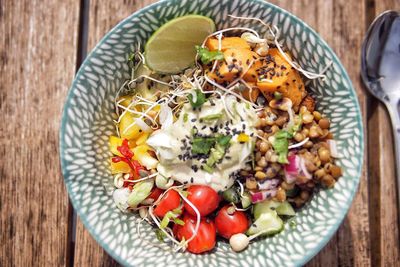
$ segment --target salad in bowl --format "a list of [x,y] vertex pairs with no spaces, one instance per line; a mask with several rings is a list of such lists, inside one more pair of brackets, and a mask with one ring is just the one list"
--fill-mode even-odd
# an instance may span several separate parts
[[109,149],[112,154],[109,162],[115,188],[112,194],[116,207],[125,212],[139,213],[142,220],[152,225],[158,239],[154,241],[168,243],[173,251],[186,251],[197,254],[213,251],[218,240],[226,240],[235,252],[244,251],[251,241],[276,235],[284,231],[284,224],[293,225],[297,210],[310,200],[318,188],[332,188],[344,172],[337,162],[338,154],[335,137],[330,130],[331,122],[323,109],[317,109],[317,100],[307,89],[307,81],[328,79],[324,73],[332,66],[330,61],[320,72],[315,73],[302,68],[289,49],[279,42],[280,29],[274,25],[255,18],[229,15],[232,20],[257,22],[262,29],[263,35],[252,28],[241,26],[216,30],[215,24],[210,18],[197,15],[186,15],[169,21],[158,29],[142,48],[141,44],[136,45],[127,62],[131,75],[117,91],[114,100],[115,132],[109,136]]

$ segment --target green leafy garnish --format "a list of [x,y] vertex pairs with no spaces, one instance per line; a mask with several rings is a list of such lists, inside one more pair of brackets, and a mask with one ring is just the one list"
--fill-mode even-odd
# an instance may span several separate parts
[[188,120],[188,115],[189,114],[185,113],[183,115],[183,122],[185,122],[185,124]]
[[282,94],[280,92],[276,91],[274,93],[274,97],[277,101],[278,100],[282,99]]
[[223,115],[222,113],[215,113],[217,114],[213,114],[205,116],[201,118],[200,119],[200,120],[209,121],[216,120],[220,119]]
[[288,152],[289,141],[287,140],[293,137],[293,134],[285,130],[279,130],[274,136],[275,140],[272,144],[274,150],[278,155],[278,162],[282,164],[287,164],[288,162],[287,158]]
[[215,142],[215,138],[213,137],[194,137],[193,139],[192,150],[192,154],[204,154],[208,155]]
[[219,136],[217,138],[217,143],[222,146],[224,147],[228,146],[230,141],[232,137],[233,136],[227,135],[223,136],[223,135]]
[[180,225],[184,225],[184,222],[178,218],[182,213],[182,209],[175,209],[171,211],[168,211],[163,218],[160,223],[160,228],[163,229],[167,227],[171,220],[175,223]]
[[195,47],[197,52],[199,56],[201,61],[203,64],[207,64],[214,60],[223,60],[224,58],[224,56],[222,52],[220,51],[209,51],[209,49],[204,47],[196,46]]
[[163,242],[165,237],[166,237],[166,234],[161,230],[160,229],[156,229],[155,231],[156,237],[160,242]]
[[206,101],[205,95],[201,90],[197,89],[195,89],[196,97],[195,102],[193,99],[193,95],[191,94],[188,95],[188,98],[190,103],[193,108],[196,108],[202,106]]

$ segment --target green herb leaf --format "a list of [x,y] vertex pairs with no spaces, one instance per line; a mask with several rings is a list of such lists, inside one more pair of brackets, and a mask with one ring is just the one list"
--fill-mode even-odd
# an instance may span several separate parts
[[277,101],[278,100],[282,99],[282,94],[280,92],[276,91],[274,93],[274,97]]
[[196,101],[193,100],[193,95],[191,94],[188,95],[188,98],[190,103],[193,108],[196,108],[202,106],[206,101],[205,95],[201,90],[197,89],[195,90],[196,96]]
[[188,120],[188,115],[189,114],[185,113],[183,115],[183,121],[185,124]]
[[204,47],[196,46],[195,47],[197,52],[199,56],[201,61],[203,64],[207,64],[214,60],[223,60],[224,58],[224,56],[222,52],[220,51],[209,51],[209,49]]
[[206,116],[205,116],[201,118],[200,119],[200,120],[209,121],[216,120],[220,119],[223,115],[222,113],[215,113],[217,114],[213,114]]
[[279,130],[274,136],[275,139],[272,145],[273,145],[274,150],[278,155],[278,162],[282,164],[287,164],[288,162],[287,158],[288,152],[288,147],[289,143],[288,139],[292,138],[293,136],[294,135],[289,132],[284,130]]
[[223,136],[221,136],[217,137],[217,143],[222,146],[224,147],[228,146],[230,141],[232,137],[233,136],[227,135]]
[[215,138],[211,137],[194,137],[193,139],[192,150],[192,154],[209,154],[210,150],[213,146],[215,142]]
[[175,224],[177,224],[183,226],[185,224],[184,221],[178,218],[174,218],[173,220]]
[[158,229],[156,229],[155,232],[157,239],[161,242],[163,242],[165,237],[166,237],[166,235],[162,230]]

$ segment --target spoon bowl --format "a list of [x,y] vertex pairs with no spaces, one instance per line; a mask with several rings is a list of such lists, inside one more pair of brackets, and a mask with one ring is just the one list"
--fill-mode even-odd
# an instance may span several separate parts
[[372,23],[369,28],[363,43],[361,58],[361,76],[363,81],[369,92],[385,104],[388,110],[391,119],[395,144],[396,165],[397,173],[397,185],[398,207],[400,208],[400,114],[400,46],[400,13],[395,11],[386,11],[377,17]]

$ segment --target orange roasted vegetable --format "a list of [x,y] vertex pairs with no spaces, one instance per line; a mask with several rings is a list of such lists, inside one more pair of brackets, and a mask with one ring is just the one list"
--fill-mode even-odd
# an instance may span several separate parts
[[[226,37],[222,39],[221,40],[221,51],[224,51],[228,49],[236,48],[240,48],[250,50],[250,47],[248,43],[243,39],[239,37]],[[215,38],[209,38],[206,42],[206,47],[211,51],[218,50],[219,41]]]
[[288,78],[291,68],[290,64],[286,61],[280,53],[277,48],[270,49],[262,67],[258,69],[257,74],[258,72],[258,78],[257,85],[261,91],[271,93],[275,92],[279,86],[283,86],[287,82]]
[[206,70],[206,74],[212,79],[219,83],[230,82],[239,77],[243,74],[243,72],[247,70],[251,62],[255,60],[259,57],[256,53],[248,49],[240,48],[234,48],[230,49],[227,49],[223,52],[224,56],[224,61],[219,62],[214,72],[210,72],[211,68]]

